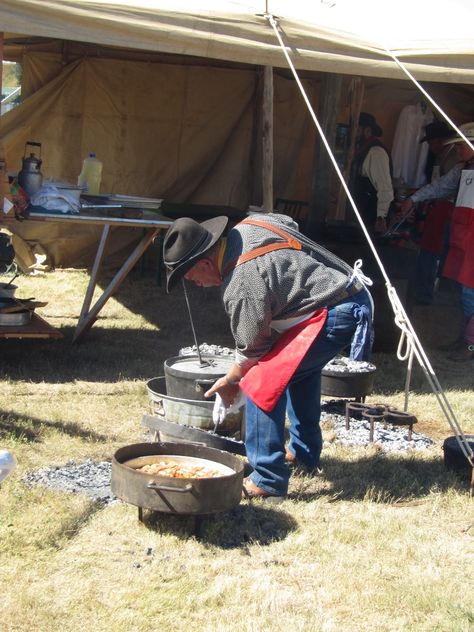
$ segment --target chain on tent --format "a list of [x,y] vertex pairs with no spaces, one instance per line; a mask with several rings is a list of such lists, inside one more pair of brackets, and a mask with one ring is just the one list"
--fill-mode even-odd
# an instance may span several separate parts
[[[419,339],[409,319],[398,295],[389,278],[355,203],[347,184],[337,163],[288,52],[280,34],[278,20],[271,14],[267,12],[265,16],[272,28],[278,40],[281,49],[293,74],[307,107],[338,176],[369,246],[385,281],[389,300],[394,313],[394,320],[396,325],[401,331],[397,352],[397,356],[400,361],[407,361],[407,375],[405,385],[405,411],[408,406],[408,399],[413,361],[415,357],[423,371],[444,415],[456,437],[461,450],[473,469],[471,484],[471,494],[474,490],[474,453],[451,407]],[[390,51],[386,49],[387,54],[396,62],[421,91],[425,96],[469,145],[474,148],[464,135],[418,83]]]

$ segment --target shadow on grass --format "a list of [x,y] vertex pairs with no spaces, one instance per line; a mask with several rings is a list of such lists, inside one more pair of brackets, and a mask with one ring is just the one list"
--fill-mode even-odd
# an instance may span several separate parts
[[[311,501],[324,496],[332,500],[346,500],[355,501],[366,500],[386,504],[415,503],[435,493],[443,493],[451,490],[462,493],[469,491],[469,473],[464,477],[447,470],[442,460],[434,458],[421,458],[413,456],[389,456],[380,454],[349,462],[333,458],[324,458],[322,462],[323,473],[320,477],[296,476],[292,478],[289,498],[300,501]],[[470,469],[466,461],[466,471]]]
[[11,411],[0,411],[0,437],[4,437],[8,436],[26,442],[40,442],[45,430],[55,430],[60,433],[82,438],[86,441],[95,442],[106,442],[109,438],[99,433],[85,429],[78,424],[74,423],[47,420],[18,414]]
[[292,516],[281,509],[274,509],[264,505],[261,501],[255,504],[242,504],[228,511],[210,516],[204,516],[196,518],[191,516],[178,516],[154,512],[149,512],[144,521],[149,528],[164,533],[170,533],[183,539],[195,536],[202,544],[226,549],[241,548],[245,551],[250,544],[258,544],[264,546],[283,539],[290,533],[297,529],[298,524]]
[[[2,364],[0,371],[0,379],[25,380],[35,383],[65,383],[77,381],[112,382],[119,380],[148,380],[164,374],[163,364],[166,359],[178,355],[180,349],[194,344],[189,322],[184,319],[182,313],[172,320],[162,320],[156,329],[104,328],[98,322],[79,343],[72,344],[74,326],[61,328],[64,338],[59,340],[1,340]],[[398,361],[395,354],[374,354],[372,360],[377,369],[372,397],[394,392],[399,393],[405,389],[406,364]],[[466,363],[449,362],[438,351],[432,358],[433,367],[444,390],[472,390],[472,372]],[[217,344],[233,348],[233,341],[223,327],[218,327],[212,319],[204,326],[195,325],[199,343]],[[421,367],[415,366],[412,373],[411,392],[420,394],[432,392]]]

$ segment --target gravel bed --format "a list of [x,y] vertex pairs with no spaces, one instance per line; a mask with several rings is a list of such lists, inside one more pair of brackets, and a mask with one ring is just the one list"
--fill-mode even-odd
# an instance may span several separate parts
[[[110,488],[111,472],[111,462],[105,461],[98,462],[88,459],[83,462],[68,461],[65,465],[46,467],[27,473],[23,479],[24,483],[29,486],[41,485],[53,489],[74,493],[84,494],[105,505],[118,500],[113,494]],[[360,447],[369,445],[369,434],[370,424],[364,420],[359,420],[351,417],[349,430],[345,430],[345,400],[331,400],[322,404],[321,422],[324,427],[330,426],[335,435],[335,440],[325,445],[334,443]],[[408,427],[393,427],[389,425],[385,428],[383,424],[375,423],[374,442],[381,447],[383,451],[389,453],[404,452],[411,449],[426,449],[435,444],[432,440],[414,431],[410,442],[407,437]]]
[[338,355],[327,363],[322,370],[334,373],[338,373],[342,372],[349,373],[364,373],[371,372],[376,370],[376,366],[370,362],[353,360],[347,357]]
[[111,471],[111,462],[104,461],[98,462],[88,459],[83,462],[68,461],[65,465],[46,467],[27,473],[22,481],[28,486],[40,485],[54,489],[74,493],[84,494],[103,504],[108,504],[117,500],[110,489]]
[[[229,356],[234,357],[235,353],[235,350],[227,347],[205,343],[199,344],[199,350],[201,354],[206,355]],[[196,344],[192,346],[184,347],[179,350],[179,356],[197,355],[197,349]]]
[[[349,430],[345,429],[345,400],[332,400],[321,405],[321,425],[329,424],[333,429],[335,436],[333,443],[351,446],[366,446],[370,444],[369,440],[370,424],[368,420],[350,417]],[[375,422],[374,427],[374,442],[381,447],[384,452],[402,452],[412,449],[427,449],[434,445],[434,440],[412,430],[412,440],[408,441],[408,426],[396,426]],[[412,427],[416,428],[416,424]]]
[[[338,355],[326,364],[323,370],[336,373],[344,372],[351,373],[363,373],[375,371],[376,369],[375,365],[369,362],[353,360],[345,356]],[[206,343],[199,344],[200,353],[204,355],[208,355],[227,356],[234,357],[236,351],[230,348]],[[184,347],[179,350],[179,356],[197,355],[197,348],[195,344],[192,346]]]

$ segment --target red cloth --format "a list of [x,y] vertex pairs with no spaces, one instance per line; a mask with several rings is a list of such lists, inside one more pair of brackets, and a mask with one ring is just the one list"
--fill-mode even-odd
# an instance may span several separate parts
[[296,325],[282,334],[277,340],[270,351],[260,359],[258,363],[249,369],[240,382],[240,386],[247,396],[260,408],[266,412],[271,412],[276,404],[298,366],[314,341],[318,336],[325,324],[327,316],[327,309],[318,310],[310,319]]
[[445,226],[449,221],[453,212],[454,204],[446,199],[440,199],[433,202],[427,202],[428,209],[424,225],[422,237],[420,243],[420,247],[424,250],[428,251],[436,255],[441,255],[443,250],[443,243]]
[[474,288],[474,208],[457,206],[454,211],[450,227],[450,240],[447,258],[443,268],[443,276],[453,279],[463,285]]

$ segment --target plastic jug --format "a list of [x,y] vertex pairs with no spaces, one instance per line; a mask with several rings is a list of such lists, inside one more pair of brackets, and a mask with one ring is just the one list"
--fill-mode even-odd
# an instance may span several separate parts
[[83,160],[83,164],[81,172],[78,178],[78,186],[83,186],[86,188],[86,192],[91,195],[95,195],[99,194],[102,174],[102,162],[98,159],[94,153],[90,153],[88,157]]

